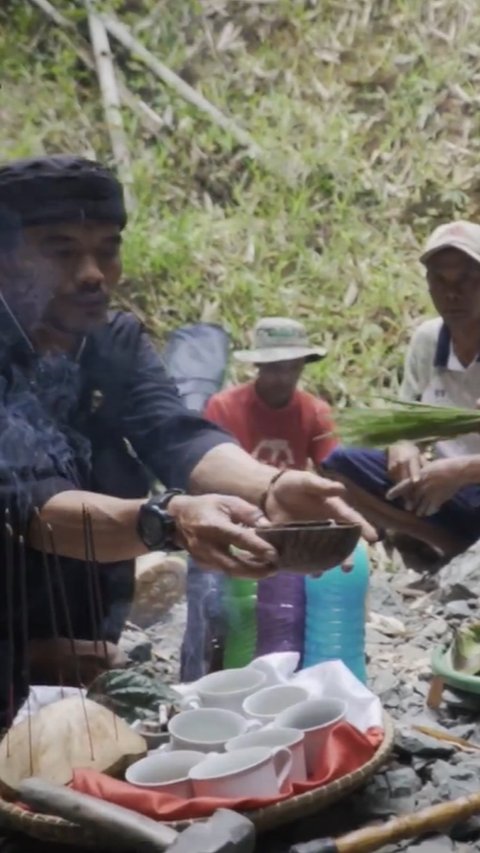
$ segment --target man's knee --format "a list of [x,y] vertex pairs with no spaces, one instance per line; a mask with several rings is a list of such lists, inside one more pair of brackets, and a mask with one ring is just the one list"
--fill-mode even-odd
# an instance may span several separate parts
[[385,453],[381,451],[356,448],[348,448],[340,446],[333,451],[323,463],[326,472],[334,476],[336,473],[341,478],[346,478],[352,483],[372,494],[382,497],[391,485],[387,474],[386,457]]
[[328,471],[334,472],[353,478],[355,473],[359,468],[357,456],[358,452],[350,448],[339,446],[329,454],[329,456],[323,461],[322,466]]

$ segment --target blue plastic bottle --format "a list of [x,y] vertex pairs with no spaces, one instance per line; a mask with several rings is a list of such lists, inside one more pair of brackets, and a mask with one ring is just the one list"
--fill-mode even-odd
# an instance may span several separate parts
[[366,605],[369,577],[369,559],[365,543],[359,543],[354,551],[353,560],[353,569],[347,573],[338,567],[328,571],[318,578],[306,577],[306,614],[305,623],[304,668],[324,661],[339,659],[343,661],[358,679],[365,683],[367,679],[365,656],[365,635]]

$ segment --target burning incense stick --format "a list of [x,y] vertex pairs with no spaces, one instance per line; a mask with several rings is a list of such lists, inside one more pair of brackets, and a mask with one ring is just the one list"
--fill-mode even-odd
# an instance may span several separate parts
[[[91,564],[94,589],[94,596],[98,618],[98,623],[100,626],[100,634],[103,647],[105,665],[108,669],[108,651],[104,628],[105,621],[100,582],[98,562],[96,558],[95,545],[91,515],[85,507],[84,510],[85,514],[84,517],[86,533],[86,539],[88,542],[88,548],[91,559]],[[113,710],[112,713],[116,740],[118,740],[118,727],[116,715]]]
[[[45,580],[52,632],[55,641],[59,641],[59,633],[55,605],[51,572],[45,538],[44,524],[41,519],[39,509],[35,508],[34,512],[36,517],[40,534],[41,544],[41,553]],[[59,682],[61,689],[61,695],[64,699],[63,671],[59,660],[58,673]]]
[[90,619],[95,655],[98,655],[98,630],[93,573],[93,556],[91,552],[91,545],[89,531],[89,524],[87,516],[87,510],[84,504],[82,508],[82,516],[85,554],[85,566],[87,583],[88,603],[90,614]]
[[13,591],[14,558],[13,553],[13,530],[10,523],[10,514],[8,508],[5,513],[5,518],[4,525],[6,534],[5,541],[6,595],[7,617],[7,659],[8,709],[7,750],[7,756],[10,757],[10,727],[12,726],[14,718],[14,689],[13,685],[14,671],[14,627],[13,616],[14,612]]
[[24,657],[24,673],[28,691],[27,697],[28,731],[29,760],[30,766],[30,775],[34,776],[33,757],[32,728],[31,723],[30,690],[29,637],[28,624],[29,618],[28,609],[27,586],[27,579],[25,541],[22,534],[18,538],[19,569],[20,587],[20,603]]
[[46,528],[49,542],[49,549],[53,557],[55,576],[59,590],[66,623],[68,636],[70,643],[76,674],[85,720],[87,733],[90,749],[91,760],[95,761],[92,736],[85,703],[85,698],[83,694],[78,659],[75,646],[75,642],[71,617],[65,586],[54,538],[53,530],[50,524],[46,524]]

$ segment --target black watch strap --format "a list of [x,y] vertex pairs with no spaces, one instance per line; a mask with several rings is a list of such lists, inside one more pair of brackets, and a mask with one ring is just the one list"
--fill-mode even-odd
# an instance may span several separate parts
[[172,498],[185,493],[178,489],[172,489],[152,497],[141,506],[139,513],[137,525],[138,535],[149,550],[161,550],[169,552],[183,550],[176,542],[176,527],[175,520],[168,512],[168,506]]
[[177,496],[183,495],[186,493],[180,489],[169,489],[157,495],[153,496],[150,500],[157,506],[164,510],[168,510],[168,505],[173,498]]

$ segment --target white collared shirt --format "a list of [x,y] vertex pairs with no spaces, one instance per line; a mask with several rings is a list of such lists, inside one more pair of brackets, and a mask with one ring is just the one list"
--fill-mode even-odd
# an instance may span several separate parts
[[[408,401],[419,401],[432,405],[449,406],[470,409],[476,409],[476,403],[480,398],[480,355],[466,368],[460,363],[452,348],[449,332],[440,317],[422,322],[414,333],[407,351],[404,367],[404,377],[400,392],[400,399]],[[473,433],[451,440],[439,442],[436,446],[436,453],[441,456],[452,456],[480,454],[480,434]]]

